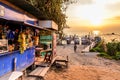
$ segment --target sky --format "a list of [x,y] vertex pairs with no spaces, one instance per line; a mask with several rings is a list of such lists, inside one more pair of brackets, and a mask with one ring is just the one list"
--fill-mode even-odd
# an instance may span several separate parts
[[78,2],[74,4],[70,4],[66,12],[67,18],[68,16],[67,20],[67,24],[70,28],[69,29],[65,29],[65,32],[70,34],[74,34],[89,33],[89,32],[97,30],[101,32],[102,33],[110,33],[115,32],[113,33],[118,33],[120,29],[120,0],[77,0]]

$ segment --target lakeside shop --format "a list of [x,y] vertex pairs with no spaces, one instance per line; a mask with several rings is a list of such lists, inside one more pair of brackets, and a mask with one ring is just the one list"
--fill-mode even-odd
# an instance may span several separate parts
[[40,44],[36,49],[36,53],[35,64],[39,66],[44,66],[44,63],[46,63],[46,65],[49,65],[56,55],[56,46],[57,42],[56,44],[57,38],[55,31],[58,30],[58,26],[54,21],[50,20],[40,20],[39,22],[39,26],[40,26],[44,28],[48,30],[41,30],[40,33]]
[[[29,67],[33,65],[36,60],[35,58],[39,55],[39,58],[41,58],[41,55],[44,62],[48,61],[51,62],[56,52],[56,36],[54,31],[57,30],[57,26],[56,24],[54,29],[54,25],[50,25],[55,23],[52,22],[54,21],[49,21],[49,22],[46,21],[42,22],[37,19],[37,18],[29,16],[28,15],[17,10],[5,4],[0,2],[0,62],[1,60],[0,67],[0,77],[6,74],[15,70],[19,71],[23,71],[27,69]],[[43,25],[39,25],[41,24],[45,24]],[[44,23],[45,22],[47,22],[47,23]],[[44,25],[46,24],[48,25]]]

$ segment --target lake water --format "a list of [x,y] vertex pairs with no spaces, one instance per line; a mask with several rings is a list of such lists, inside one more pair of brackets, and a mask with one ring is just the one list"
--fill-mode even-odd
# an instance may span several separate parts
[[104,42],[111,42],[112,40],[119,41],[120,43],[120,35],[104,35],[100,36],[106,41]]

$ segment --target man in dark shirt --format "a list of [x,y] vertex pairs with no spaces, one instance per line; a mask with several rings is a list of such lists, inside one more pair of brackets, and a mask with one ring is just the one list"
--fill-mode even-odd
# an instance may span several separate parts
[[74,51],[75,53],[77,49],[77,45],[75,44],[74,44]]

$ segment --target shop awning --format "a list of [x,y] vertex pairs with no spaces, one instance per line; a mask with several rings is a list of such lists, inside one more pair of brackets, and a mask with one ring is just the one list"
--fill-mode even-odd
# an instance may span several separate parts
[[40,30],[50,31],[52,30],[46,29],[46,28],[34,25],[24,22],[24,25],[30,27],[32,26],[33,27]]
[[24,18],[23,13],[20,12],[15,10],[15,9],[12,8],[0,2],[0,18],[6,19],[7,20],[18,21],[23,22],[24,20]]
[[[42,29],[40,30],[52,31],[44,27],[40,26],[37,19],[29,16],[30,15],[26,15],[26,14],[19,11],[1,2],[0,3],[0,18],[2,21],[7,20],[8,22],[12,21],[10,22],[15,22],[20,23],[24,25],[30,26],[31,28],[31,26],[35,28]],[[26,9],[30,9],[26,11],[30,12],[28,11],[30,11],[31,14],[33,12],[35,16],[36,14],[38,18],[38,12],[40,16],[40,12],[31,5],[29,4],[24,0],[7,0],[9,1],[16,5],[18,5],[22,7],[22,6]]]

